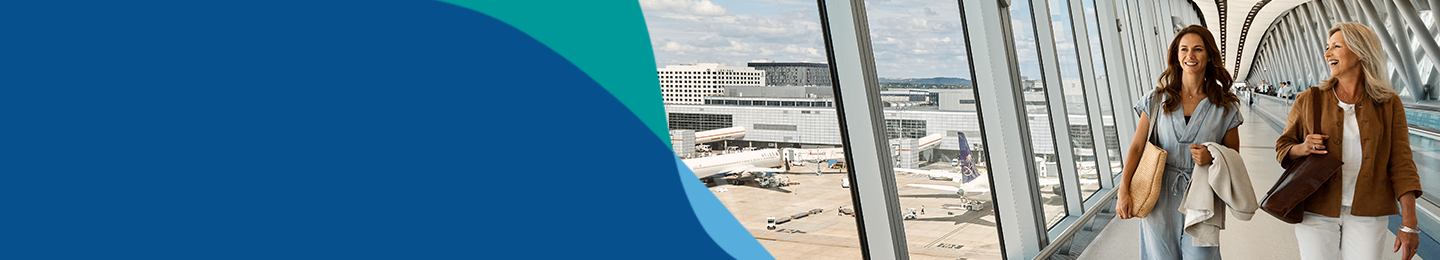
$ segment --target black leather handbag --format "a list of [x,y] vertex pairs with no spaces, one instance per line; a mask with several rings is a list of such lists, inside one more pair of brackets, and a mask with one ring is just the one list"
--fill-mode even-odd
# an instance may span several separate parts
[[[1305,209],[1301,204],[1337,172],[1343,163],[1339,157],[1328,154],[1313,154],[1295,159],[1288,166],[1283,174],[1261,202],[1261,208],[1269,214],[1287,223],[1293,224],[1300,223],[1303,219]],[[1310,134],[1320,134],[1321,98],[1317,96],[1309,96],[1312,100],[1312,111],[1311,116],[1315,132]]]

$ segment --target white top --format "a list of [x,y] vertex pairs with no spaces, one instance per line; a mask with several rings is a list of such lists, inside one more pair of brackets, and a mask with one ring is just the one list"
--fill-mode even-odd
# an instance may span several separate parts
[[1363,152],[1360,133],[1355,111],[1355,105],[1340,101],[1337,94],[1337,103],[1345,114],[1343,124],[1342,157],[1341,159],[1343,163],[1341,170],[1343,183],[1341,204],[1344,206],[1352,206],[1356,183],[1362,162]]

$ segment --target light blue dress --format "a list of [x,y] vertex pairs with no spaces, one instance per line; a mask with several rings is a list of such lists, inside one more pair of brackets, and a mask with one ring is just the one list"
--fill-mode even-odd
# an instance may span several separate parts
[[[1159,113],[1158,117],[1150,112],[1150,103],[1156,92],[1152,91],[1139,100],[1134,108],[1136,112],[1148,115],[1156,123],[1155,144],[1168,152],[1161,195],[1152,210],[1146,218],[1141,218],[1140,237],[1140,251],[1141,259],[1167,260],[1172,259],[1221,259],[1218,247],[1195,247],[1190,236],[1183,232],[1184,214],[1178,208],[1188,186],[1194,164],[1188,145],[1209,142],[1223,143],[1224,134],[1229,130],[1239,126],[1243,121],[1238,104],[1233,104],[1228,114],[1224,107],[1211,103],[1208,98],[1201,101],[1192,113],[1192,117],[1187,124],[1183,109]],[[1161,104],[1156,107],[1163,111],[1163,103],[1169,96],[1161,94]]]

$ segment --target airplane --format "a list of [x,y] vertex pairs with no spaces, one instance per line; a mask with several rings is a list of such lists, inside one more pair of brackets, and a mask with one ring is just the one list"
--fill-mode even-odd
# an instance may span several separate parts
[[[976,210],[983,206],[979,200],[989,198],[986,194],[990,192],[988,174],[977,172],[973,174],[951,172],[939,170],[923,170],[895,168],[894,171],[928,176],[932,179],[945,179],[962,183],[958,186],[926,184],[908,184],[906,186],[953,192],[962,197],[962,204],[965,209]],[[1037,180],[1040,187],[1053,187],[1052,193],[1060,194],[1059,186],[1061,183],[1059,178],[1042,177]],[[1080,184],[1099,184],[1097,179],[1079,178]]]
[[[960,195],[962,207],[968,210],[979,210],[983,208],[982,200],[987,198],[986,194],[991,191],[989,187],[988,173],[983,173],[977,170],[974,163],[967,159],[953,161],[960,173],[938,170],[925,170],[894,168],[895,171],[928,176],[932,179],[948,179],[955,182],[960,182],[959,186],[924,184],[908,184],[906,186],[953,192]],[[1052,193],[1059,194],[1060,179],[1051,177],[1042,177],[1037,180],[1040,187],[1053,187]],[[965,143],[965,138],[962,132],[958,138],[962,145],[960,153],[956,158],[969,158],[969,147]],[[1079,178],[1080,184],[1099,184],[1097,179]]]
[[784,183],[788,182],[788,179],[772,175],[785,170],[775,168],[785,165],[779,149],[761,149],[752,151],[682,160],[697,177],[703,180],[712,180],[730,175],[741,176],[747,173],[764,188],[770,188],[777,187]]

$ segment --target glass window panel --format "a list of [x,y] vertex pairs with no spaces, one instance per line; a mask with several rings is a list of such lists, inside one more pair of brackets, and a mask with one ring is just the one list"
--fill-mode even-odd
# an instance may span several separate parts
[[1095,146],[1088,113],[1088,106],[1085,94],[1086,88],[1081,77],[1079,59],[1068,1],[1064,0],[1048,0],[1050,16],[1050,21],[1052,25],[1054,45],[1057,55],[1059,73],[1061,77],[1060,83],[1067,115],[1068,128],[1075,161],[1062,163],[1074,163],[1079,183],[1081,199],[1087,199],[1100,189],[1098,177]]
[[893,104],[883,112],[887,135],[892,145],[897,189],[910,259],[1002,259],[1002,254],[991,195],[972,191],[989,189],[988,172],[983,161],[985,148],[975,98],[977,94],[971,84],[971,73],[957,1],[866,1],[867,15],[877,74],[886,90],[879,99]]
[[[1063,188],[1058,183],[1060,168],[1049,115],[1049,102],[1044,90],[1049,87],[1059,87],[1058,79],[1046,80],[1042,73],[1032,9],[1032,4],[1047,4],[1043,1],[1033,3],[1029,0],[1013,1],[1009,9],[1011,17],[1022,87],[1031,134],[1031,150],[1035,157],[1037,182],[1051,184],[1039,187],[1043,211],[1047,227],[1052,227],[1067,215]],[[1064,105],[1063,101],[1056,103]]]
[[[1087,33],[1089,37],[1093,68],[1097,86],[1093,89],[1105,88],[1115,90],[1108,85],[1109,81],[1099,28],[1099,20],[1094,0],[1084,0],[1083,5],[1085,9]],[[1120,143],[1113,110],[1113,98],[1101,95],[1101,110],[1104,135],[1107,149],[1105,153],[1110,162],[1109,169],[1114,176],[1121,176],[1123,171],[1123,159],[1120,155]]]
[[[660,86],[665,93],[686,93],[681,96],[668,96],[663,100],[671,133],[676,152],[697,175],[744,228],[776,259],[863,259],[852,194],[846,172],[838,120],[833,105],[833,92],[766,82],[791,83],[803,78],[807,85],[829,88],[831,79],[816,2],[779,2],[764,0],[713,0],[709,1],[640,1],[656,58],[657,74],[699,84],[668,84]],[[778,173],[740,170],[739,166],[779,169]],[[686,142],[685,130],[696,132]],[[809,107],[805,104],[825,104],[825,107]],[[707,99],[725,101],[707,103]]]
[[[1420,135],[1412,131],[1409,136],[1412,149],[1413,160],[1415,161],[1418,171],[1422,173],[1429,173],[1440,172],[1440,140],[1430,137]],[[1424,191],[1422,196],[1431,201],[1440,201],[1440,180],[1440,175],[1432,174],[1419,174]],[[1411,120],[1425,117],[1431,121],[1440,121],[1440,112],[1426,111],[1428,112],[1414,113],[1414,116],[1406,116]]]

